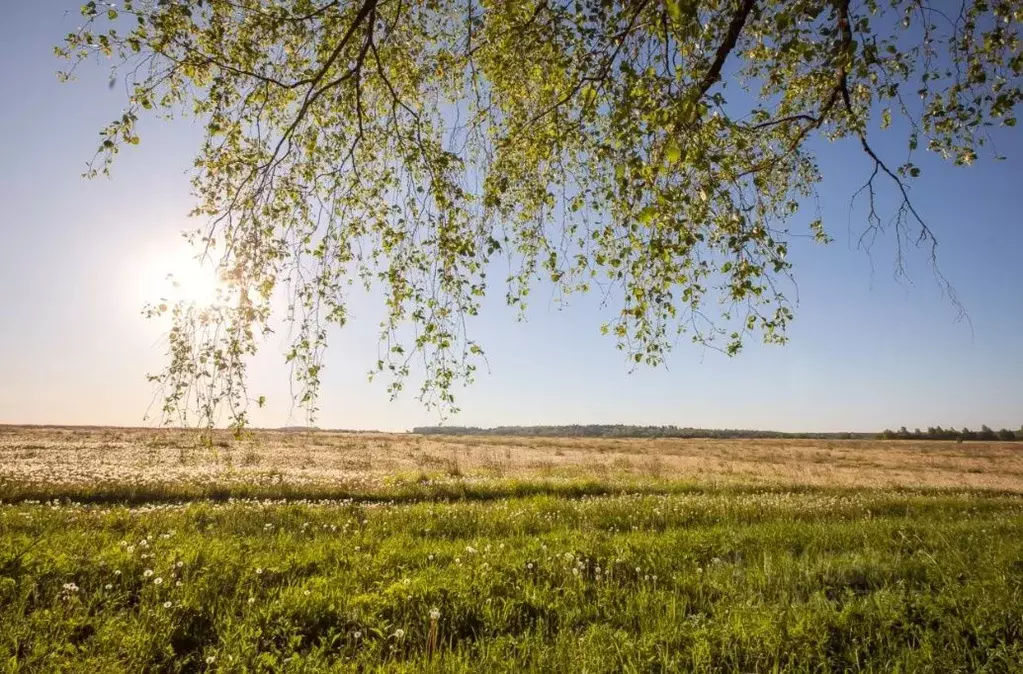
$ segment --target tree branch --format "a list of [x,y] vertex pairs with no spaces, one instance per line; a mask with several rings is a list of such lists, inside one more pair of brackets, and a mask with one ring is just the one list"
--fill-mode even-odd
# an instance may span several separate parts
[[359,11],[343,37],[334,49],[317,74],[312,80],[302,103],[292,122],[279,140],[270,159],[263,167],[270,166],[276,159],[282,146],[290,137],[307,112],[310,106],[326,91],[358,73],[362,66],[368,46],[372,43],[372,25],[370,25],[370,35],[360,52],[357,62],[353,68],[340,77],[318,89],[317,86],[337,59],[361,23],[374,15],[378,0],[365,0]]
[[756,0],[743,0],[742,4],[733,16],[724,40],[719,46],[710,68],[701,81],[692,99],[694,101],[700,100],[721,77],[721,70],[729,55],[735,47],[749,15],[756,4]]

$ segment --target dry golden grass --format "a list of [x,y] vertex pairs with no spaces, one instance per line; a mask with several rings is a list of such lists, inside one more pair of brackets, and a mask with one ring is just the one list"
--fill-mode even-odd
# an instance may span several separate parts
[[981,489],[1023,492],[1023,444],[987,442],[789,440],[625,439],[423,436],[407,434],[256,431],[239,440],[226,433],[217,433],[211,446],[202,444],[194,432],[164,429],[0,427],[0,482],[55,484],[123,483],[127,484],[194,483],[270,483],[342,485],[351,488],[374,488],[394,478],[457,479],[542,479],[559,478],[680,480],[694,483],[850,487],[927,487]]

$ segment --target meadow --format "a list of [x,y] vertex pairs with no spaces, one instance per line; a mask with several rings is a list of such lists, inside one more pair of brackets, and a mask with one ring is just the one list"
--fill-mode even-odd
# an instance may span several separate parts
[[291,671],[519,672],[1023,671],[1023,451],[1008,443],[809,441],[605,440],[439,437],[375,434],[258,432],[241,439],[218,434],[209,445],[182,431],[0,427],[0,672]]

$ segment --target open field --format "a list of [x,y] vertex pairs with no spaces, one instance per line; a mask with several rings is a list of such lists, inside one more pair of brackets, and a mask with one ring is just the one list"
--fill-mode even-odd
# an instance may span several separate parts
[[260,433],[241,441],[219,436],[206,448],[184,432],[109,429],[71,430],[0,428],[0,623],[0,672],[291,671],[519,672],[1023,671],[1023,451],[1007,444],[810,441],[612,441],[563,439],[425,438],[404,435]]
[[396,493],[400,487],[451,485],[479,489],[521,482],[626,484],[751,485],[778,487],[943,488],[1023,492],[1023,444],[990,442],[765,440],[676,440],[429,436],[399,434],[255,432],[238,441],[226,432],[215,436],[212,446],[203,446],[193,432],[175,430],[43,428],[0,426],[0,484],[9,496],[17,494],[43,499],[53,496],[87,497],[89,493],[159,495],[208,495],[212,494],[341,496]]

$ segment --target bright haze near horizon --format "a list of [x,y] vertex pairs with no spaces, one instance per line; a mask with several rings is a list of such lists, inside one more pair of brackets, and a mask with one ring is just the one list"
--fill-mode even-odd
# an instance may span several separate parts
[[[1019,127],[992,130],[998,150],[1009,159],[996,163],[986,151],[976,166],[961,169],[930,155],[917,155],[923,177],[913,182],[912,198],[939,241],[939,264],[969,316],[969,322],[956,322],[957,311],[934,278],[927,250],[907,250],[909,281],[893,279],[895,239],[879,238],[870,255],[856,247],[866,219],[863,205],[850,211],[850,196],[869,174],[870,163],[853,143],[815,144],[825,181],[819,188],[821,214],[835,243],[823,247],[799,238],[790,247],[799,300],[788,346],[767,347],[752,339],[735,359],[681,340],[664,368],[631,370],[611,338],[600,336],[598,327],[614,314],[596,294],[575,297],[560,310],[547,286],[537,288],[524,324],[505,306],[498,273],[481,317],[471,324],[472,336],[485,347],[490,365],[456,400],[463,411],[447,423],[480,426],[583,423],[668,424],[693,427],[828,431],[931,426],[1020,428],[1023,416],[1023,137]],[[121,151],[110,179],[85,180],[80,175],[96,148],[99,128],[119,114],[125,102],[124,86],[108,87],[106,65],[82,68],[75,83],[62,86],[54,74],[64,65],[51,51],[79,23],[78,2],[12,3],[0,28],[3,148],[0,169],[0,423],[142,425],[154,392],[143,376],[163,363],[161,336],[167,325],[144,320],[140,308],[167,290],[163,275],[175,272],[183,281],[183,292],[199,298],[209,291],[179,233],[198,224],[185,217],[192,205],[187,174],[202,131],[196,119],[141,120],[141,146]],[[377,358],[377,326],[384,312],[372,295],[354,294],[350,326],[331,335],[316,426],[327,428],[400,430],[441,421],[414,399],[415,385],[391,403],[382,382],[368,383],[366,374]],[[305,412],[292,406],[285,360],[287,326],[281,322],[251,367],[250,393],[268,397],[267,408],[250,410],[253,425],[265,427],[306,424]],[[874,134],[875,148],[898,164],[905,155],[905,136],[896,129]],[[790,223],[799,233],[814,216],[811,208]]]

